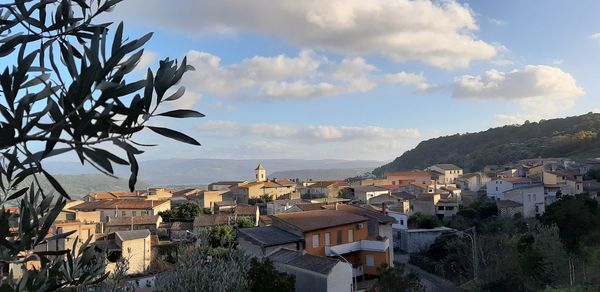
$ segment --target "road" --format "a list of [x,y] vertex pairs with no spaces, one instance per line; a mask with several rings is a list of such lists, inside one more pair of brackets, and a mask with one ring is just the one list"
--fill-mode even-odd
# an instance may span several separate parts
[[458,291],[455,285],[451,282],[443,278],[425,271],[418,267],[408,263],[409,255],[396,253],[394,255],[395,262],[399,262],[404,264],[406,270],[414,273],[418,275],[423,286],[425,287],[426,291],[430,291],[435,292],[440,291],[449,292],[454,291]]

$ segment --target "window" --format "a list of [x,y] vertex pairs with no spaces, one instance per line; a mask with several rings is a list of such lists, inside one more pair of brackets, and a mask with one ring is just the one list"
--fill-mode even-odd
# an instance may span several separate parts
[[141,215],[146,215],[149,213],[146,211],[141,211]]
[[399,223],[401,224],[399,225],[404,225],[404,221],[402,218]]
[[454,207],[452,206],[448,206],[447,205],[446,210],[450,210],[450,211],[454,210]]
[[368,267],[372,267],[375,266],[374,261],[374,256],[372,255],[367,255],[366,258],[366,264]]
[[498,191],[498,187],[496,187],[496,191]]
[[132,211],[132,216],[136,216],[136,211]]
[[354,230],[350,229],[348,231],[348,242],[352,242],[354,241],[353,238],[353,231]]
[[438,206],[438,210],[444,210],[444,206]]
[[312,244],[313,248],[318,248],[319,246],[319,236],[317,233],[316,235],[312,235]]
[[122,211],[122,216],[126,216],[126,211]]
[[325,246],[329,246],[331,245],[330,238],[330,233],[328,232],[326,233],[325,234]]
[[337,233],[337,244],[341,244],[343,241],[342,235],[342,231],[340,230],[338,230]]

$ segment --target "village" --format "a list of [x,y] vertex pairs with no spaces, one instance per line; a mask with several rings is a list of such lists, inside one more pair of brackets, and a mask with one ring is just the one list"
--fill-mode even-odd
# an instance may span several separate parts
[[[397,255],[415,253],[427,249],[440,235],[458,231],[447,227],[417,228],[409,226],[409,218],[415,214],[435,216],[442,221],[453,217],[465,206],[481,201],[496,203],[499,217],[514,217],[533,218],[543,214],[546,206],[563,196],[571,196],[585,192],[596,199],[600,184],[595,180],[584,180],[585,173],[600,168],[600,160],[575,161],[568,159],[529,159],[506,165],[490,165],[478,172],[465,173],[461,167],[453,164],[434,164],[422,170],[388,172],[381,178],[372,177],[347,181],[305,181],[268,177],[266,167],[260,164],[255,168],[255,181],[220,181],[209,184],[207,189],[185,189],[176,191],[165,188],[153,188],[131,192],[111,191],[91,193],[80,200],[69,201],[50,229],[49,236],[71,232],[66,238],[51,240],[35,249],[45,251],[62,250],[89,241],[111,261],[106,268],[108,272],[114,270],[120,258],[128,258],[127,276],[152,288],[154,276],[162,272],[158,263],[170,247],[193,243],[203,231],[226,225],[234,228],[238,249],[253,257],[272,261],[278,270],[295,276],[296,291],[348,291],[368,287],[369,281],[377,277],[379,266],[392,267],[401,260]],[[198,206],[203,212],[193,218],[166,217],[167,213],[190,204]],[[35,261],[24,266],[12,264],[10,268],[14,277],[19,277],[24,269],[35,268]]]

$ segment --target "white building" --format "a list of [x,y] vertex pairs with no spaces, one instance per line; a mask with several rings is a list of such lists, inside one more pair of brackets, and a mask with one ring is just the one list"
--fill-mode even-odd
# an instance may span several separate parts
[[381,195],[388,195],[390,191],[385,188],[377,186],[356,186],[358,187],[353,187],[354,191],[354,198],[364,203],[369,203],[370,199],[374,198]]
[[529,178],[519,177],[512,177],[510,178],[505,178],[495,179],[490,181],[486,184],[487,196],[495,199],[504,200],[504,192],[520,187],[528,185],[534,184],[533,180]]
[[522,204],[522,211],[521,213],[524,218],[531,218],[537,215],[542,215],[545,210],[545,200],[544,187],[541,183],[536,185],[523,186],[504,192],[504,199],[512,201]]

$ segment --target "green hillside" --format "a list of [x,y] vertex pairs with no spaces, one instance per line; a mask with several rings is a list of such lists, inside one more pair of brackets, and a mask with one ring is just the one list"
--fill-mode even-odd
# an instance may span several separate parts
[[461,134],[436,138],[421,142],[413,149],[406,152],[392,162],[375,169],[373,173],[380,176],[387,171],[421,169],[436,163],[451,163],[461,166],[467,171],[481,170],[487,164],[501,164],[522,159],[545,157],[558,157],[589,158],[600,157],[600,141],[597,136],[600,131],[600,114],[589,113],[584,115],[559,119],[543,120],[539,122],[526,122],[522,125],[513,125],[494,128],[482,132]]

